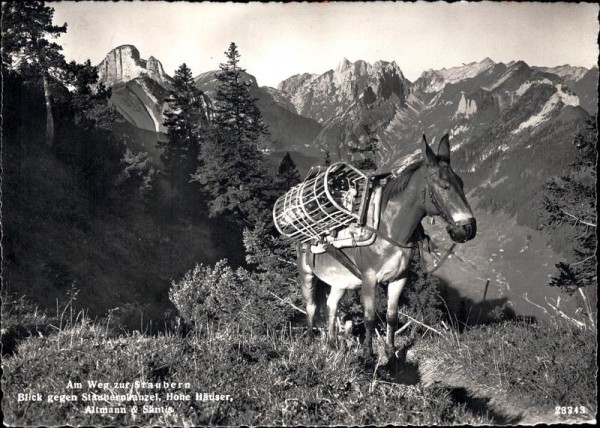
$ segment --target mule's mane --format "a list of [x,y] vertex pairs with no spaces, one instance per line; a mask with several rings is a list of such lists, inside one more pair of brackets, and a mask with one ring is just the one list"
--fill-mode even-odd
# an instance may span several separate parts
[[417,161],[411,164],[410,164],[396,177],[390,180],[385,186],[383,190],[382,201],[382,208],[385,208],[389,200],[403,192],[415,171],[421,167],[424,161]]

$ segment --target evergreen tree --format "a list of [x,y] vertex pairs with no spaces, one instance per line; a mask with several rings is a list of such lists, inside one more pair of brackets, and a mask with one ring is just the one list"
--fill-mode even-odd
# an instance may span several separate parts
[[250,95],[251,85],[245,77],[247,72],[238,65],[240,56],[236,44],[232,42],[225,54],[228,62],[220,64],[220,72],[215,75],[219,83],[216,96],[215,117],[220,132],[230,134],[238,145],[245,143],[249,146],[257,147],[257,142],[260,136],[268,134],[267,126],[263,123],[261,113],[256,104],[257,99]]
[[115,203],[123,212],[132,210],[134,203],[140,202],[147,208],[150,201],[158,196],[156,194],[158,190],[156,183],[157,176],[155,167],[146,151],[135,154],[127,148],[121,162],[124,168],[115,179],[115,190],[112,195]]
[[204,131],[208,124],[208,118],[204,106],[204,100],[202,92],[194,86],[191,69],[184,63],[176,71],[173,80],[174,89],[167,100],[168,108],[164,112],[165,120],[164,124],[167,129],[168,142],[158,142],[163,151],[161,158],[164,167],[163,171],[171,184],[181,190],[186,189],[192,175],[197,168]]
[[562,262],[555,265],[559,270],[558,276],[554,277],[549,285],[559,287],[568,293],[572,293],[585,286],[595,300],[597,278],[596,265],[597,226],[596,217],[596,166],[597,125],[595,117],[588,121],[585,131],[576,135],[574,139],[574,143],[578,150],[578,156],[567,172],[558,177],[551,180],[545,185],[543,201],[544,211],[543,215],[546,226],[551,229],[568,224],[575,229],[575,236],[572,263]]
[[36,1],[32,2],[2,2],[2,36],[3,40],[2,53],[2,68],[14,70],[27,77],[42,78],[46,108],[46,142],[51,148],[54,143],[54,123],[51,79],[55,78],[63,72],[65,64],[61,46],[49,40],[57,37],[66,32],[67,25],[57,26],[52,24],[54,9],[44,5],[44,2]]
[[82,64],[72,61],[66,65],[65,70],[67,79],[74,88],[71,94],[69,102],[71,109],[70,115],[76,124],[87,129],[94,127],[106,130],[110,130],[115,118],[115,112],[114,108],[110,106],[108,102],[111,96],[111,90],[106,88],[102,82],[98,83],[98,72],[96,67],[92,66],[89,59]]
[[268,194],[271,184],[267,173],[263,154],[259,147],[259,138],[268,133],[255,99],[250,94],[250,83],[244,79],[245,70],[238,65],[240,56],[235,43],[231,43],[226,55],[227,62],[220,64],[220,71],[215,76],[219,83],[215,99],[214,118],[210,137],[203,146],[201,157],[202,162],[193,179],[203,184],[212,198],[209,204],[210,214],[214,216],[223,214],[234,218],[239,222],[253,222],[269,214],[269,199]]
[[282,190],[284,192],[288,190],[292,187],[300,182],[301,180],[300,174],[295,163],[287,151],[279,165],[277,173],[275,179],[275,186],[278,190]]
[[362,128],[364,141],[361,147],[360,142],[357,147],[351,146],[349,151],[353,154],[362,154],[363,158],[351,161],[354,167],[363,170],[376,170],[377,168],[375,157],[379,149],[379,140],[374,132],[368,124],[363,124]]

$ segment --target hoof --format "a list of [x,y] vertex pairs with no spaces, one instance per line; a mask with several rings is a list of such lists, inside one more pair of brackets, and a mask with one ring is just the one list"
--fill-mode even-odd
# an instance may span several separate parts
[[352,335],[354,328],[353,322],[352,320],[348,320],[344,323],[343,330],[344,334],[348,335]]
[[371,367],[374,365],[375,361],[373,350],[368,348],[363,351],[363,359],[365,367]]
[[303,342],[308,345],[312,344],[314,341],[314,334],[311,328],[305,333],[304,339],[303,337]]
[[386,356],[388,359],[389,360],[393,359],[396,357],[395,350],[394,346],[386,343],[384,346]]
[[373,356],[374,355],[363,355],[363,365],[365,369],[370,370],[374,368],[375,364],[375,360]]
[[331,350],[337,350],[338,348],[338,342],[336,338],[329,338],[327,341],[327,347]]

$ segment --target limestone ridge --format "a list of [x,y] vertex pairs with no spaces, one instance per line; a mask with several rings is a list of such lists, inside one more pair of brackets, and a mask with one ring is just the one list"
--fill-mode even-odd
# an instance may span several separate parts
[[415,83],[415,88],[423,92],[429,93],[441,91],[447,84],[453,84],[465,79],[474,77],[482,73],[489,71],[496,64],[490,58],[486,58],[480,62],[473,62],[456,67],[444,68],[437,70],[430,69],[424,72]]
[[166,83],[164,82],[170,82],[171,78],[166,74],[160,61],[159,61],[152,56],[150,56],[147,61],[146,67],[147,71],[149,77],[158,82]]
[[112,89],[111,103],[124,120],[136,128],[157,133],[164,133],[165,129],[163,125],[164,119],[163,112],[166,106],[165,101],[172,87],[172,78],[166,74],[162,65],[157,59],[151,56],[146,60],[141,58],[138,49],[132,45],[122,45],[110,51],[97,67],[99,76],[99,82]]
[[568,83],[574,83],[582,79],[589,70],[583,67],[577,66],[571,66],[569,64],[553,67],[543,67],[535,66],[531,68],[544,72],[555,74],[559,76],[564,79]]
[[151,56],[148,60],[141,59],[140,54],[136,47],[132,45],[122,45],[110,51],[104,59],[98,66],[99,81],[108,87],[112,86],[116,83],[124,83],[139,77],[147,76],[163,86],[170,85],[171,79],[165,72],[161,63],[155,58]]
[[395,62],[377,61],[373,65],[361,60],[352,62],[344,58],[336,68],[319,75],[305,73],[293,76],[280,83],[278,89],[290,95],[290,101],[295,107],[299,114],[313,119],[325,125],[333,117],[341,114],[355,103],[360,102],[371,104],[378,99],[389,100],[404,105],[410,83],[405,78],[401,70]]

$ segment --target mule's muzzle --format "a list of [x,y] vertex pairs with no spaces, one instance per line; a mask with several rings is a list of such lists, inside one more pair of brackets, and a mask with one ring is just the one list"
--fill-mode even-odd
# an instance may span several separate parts
[[458,223],[452,227],[447,230],[451,238],[454,242],[461,243],[467,242],[475,237],[477,231],[476,220],[473,216],[470,219],[462,221]]

